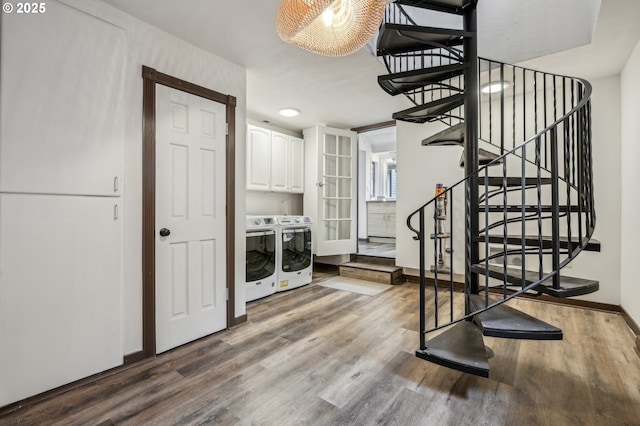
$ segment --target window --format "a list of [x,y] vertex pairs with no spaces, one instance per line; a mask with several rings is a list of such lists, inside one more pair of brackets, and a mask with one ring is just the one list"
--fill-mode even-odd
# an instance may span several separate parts
[[387,192],[386,197],[396,199],[396,179],[397,175],[396,170],[396,164],[389,164],[387,168]]
[[377,170],[378,163],[376,162],[371,162],[371,198],[375,200],[377,193],[377,180],[378,168]]

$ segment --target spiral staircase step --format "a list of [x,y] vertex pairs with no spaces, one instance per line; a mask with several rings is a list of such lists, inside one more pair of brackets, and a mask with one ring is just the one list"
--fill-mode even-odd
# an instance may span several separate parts
[[[500,156],[489,151],[479,148],[478,151],[478,162],[480,166],[487,165],[499,157]],[[463,152],[459,161],[460,167],[464,167],[465,163],[465,152]],[[494,165],[502,164],[502,160],[501,160],[494,163]]]
[[430,340],[426,342],[426,349],[416,351],[416,356],[431,362],[450,368],[467,373],[484,377],[488,377],[489,373],[488,357],[482,333],[479,327],[475,324],[469,321],[461,321]]
[[[594,280],[578,278],[560,275],[560,288],[556,289],[553,288],[552,277],[544,281],[535,289],[551,296],[559,298],[565,298],[588,294],[598,291],[599,287],[599,282]],[[505,270],[502,266],[496,265],[490,265],[485,269],[486,264],[477,264],[471,266],[471,271],[483,275],[487,275],[492,278],[505,281],[513,285],[522,286],[522,270],[518,268],[513,268],[509,267]],[[525,270],[524,274],[525,285],[529,285],[539,280],[539,275],[537,271],[531,271]]]
[[[501,213],[505,211],[509,213],[520,213],[524,210],[525,213],[533,213],[538,212],[538,205],[488,205],[487,209],[489,213]],[[579,210],[578,206],[574,205],[569,206],[563,205],[557,207],[560,213],[573,212],[578,212]],[[541,205],[539,211],[543,213],[553,213],[554,207],[550,205]],[[479,212],[484,213],[485,209],[485,205],[480,205]]]
[[[505,304],[502,304],[474,317],[474,322],[478,325],[485,336],[516,339],[545,340],[562,340],[563,336],[562,330]],[[473,310],[478,310],[485,307],[485,297],[482,295],[471,295],[470,300]],[[497,302],[497,299],[489,298],[489,304]]]
[[[571,241],[566,235],[559,238],[560,248],[573,250],[582,246],[582,250],[587,251],[601,252],[601,242],[595,239],[590,239],[587,241],[581,243],[578,238],[571,238]],[[539,247],[547,249],[552,248],[553,240],[552,236],[541,236],[539,239],[537,235],[524,235],[524,245],[530,247]],[[482,243],[486,241],[491,244],[503,244],[505,240],[503,235],[495,234],[491,234],[486,237],[485,235],[481,235],[475,238],[475,241]],[[506,244],[511,245],[522,245],[522,235],[507,235],[506,240]]]
[[427,27],[413,25],[386,23],[380,28],[377,44],[377,56],[391,55],[416,51],[429,50],[436,48],[447,47],[453,47],[462,45],[464,38],[473,36],[473,33],[460,30],[443,28]]
[[445,115],[454,109],[463,105],[465,96],[461,94],[451,96],[439,99],[435,101],[407,109],[393,114],[393,119],[415,123],[423,123],[434,120]]
[[442,131],[422,140],[422,146],[463,146],[464,143],[465,127],[464,121],[452,126],[448,127]]
[[396,3],[409,6],[416,7],[438,11],[455,14],[462,14],[465,6],[474,2],[471,0],[396,0]]
[[[490,186],[504,187],[506,182],[506,187],[523,187],[523,178],[510,176],[504,178],[500,176],[488,176],[487,179],[487,185]],[[538,178],[534,177],[524,177],[524,186],[548,185],[552,183],[552,178],[541,178],[538,182]],[[485,178],[481,176],[478,180],[480,185],[485,185]]]
[[[465,66],[464,64],[451,64],[396,73],[384,75],[378,77],[378,83],[382,89],[393,96],[404,93],[436,83],[463,75]],[[458,90],[462,92],[463,88]]]

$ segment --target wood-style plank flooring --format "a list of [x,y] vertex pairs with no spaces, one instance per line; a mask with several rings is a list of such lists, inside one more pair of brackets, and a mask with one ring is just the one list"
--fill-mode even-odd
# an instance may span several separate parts
[[197,424],[236,425],[640,425],[640,360],[634,351],[634,338],[621,317],[613,314],[518,299],[514,306],[564,329],[564,341],[525,341],[485,338],[495,353],[489,379],[464,374],[420,360],[413,355],[418,343],[417,285],[409,283],[395,286],[373,297],[319,286],[327,276],[318,273],[311,285],[248,304],[248,324],[224,331],[179,348],[43,402],[0,416],[0,424],[75,425],[188,425]]
[[392,258],[396,257],[396,243],[391,243],[371,242],[359,240],[358,243],[358,254],[363,255]]

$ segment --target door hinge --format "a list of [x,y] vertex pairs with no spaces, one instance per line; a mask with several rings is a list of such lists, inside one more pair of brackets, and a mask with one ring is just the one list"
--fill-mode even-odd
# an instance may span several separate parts
[[229,123],[227,123],[229,122],[225,123],[225,131],[226,133],[224,134],[228,136],[229,134]]
[[226,288],[226,301],[230,300],[229,299],[229,290],[230,289]]

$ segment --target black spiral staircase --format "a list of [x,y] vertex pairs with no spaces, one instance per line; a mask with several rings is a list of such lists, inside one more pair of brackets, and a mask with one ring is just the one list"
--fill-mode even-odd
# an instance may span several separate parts
[[[478,57],[476,33],[476,0],[398,0],[388,5],[378,40],[377,53],[383,58],[389,74],[379,77],[379,85],[391,95],[405,95],[415,106],[393,114],[393,119],[416,123],[437,122],[446,129],[423,140],[425,146],[454,145],[464,147],[460,164],[464,166],[466,177],[431,199],[410,215],[406,221],[419,243],[421,342],[416,356],[432,362],[472,374],[488,377],[490,350],[484,346],[483,336],[519,339],[558,340],[563,338],[561,329],[510,307],[507,302],[525,294],[564,298],[596,292],[599,286],[597,281],[566,276],[559,272],[583,250],[599,251],[601,245],[591,238],[595,224],[591,151],[591,85],[585,80],[541,72]],[[437,257],[438,245],[444,237],[455,246],[454,232],[464,236],[464,291],[454,291],[453,256],[446,270],[440,268]],[[425,27],[416,22],[425,9],[461,16],[461,29]],[[439,228],[436,204],[444,196],[447,200],[445,230]],[[426,262],[433,256],[433,290],[426,285]],[[484,95],[481,88],[493,86],[500,89]],[[463,204],[465,212],[452,207]]]

